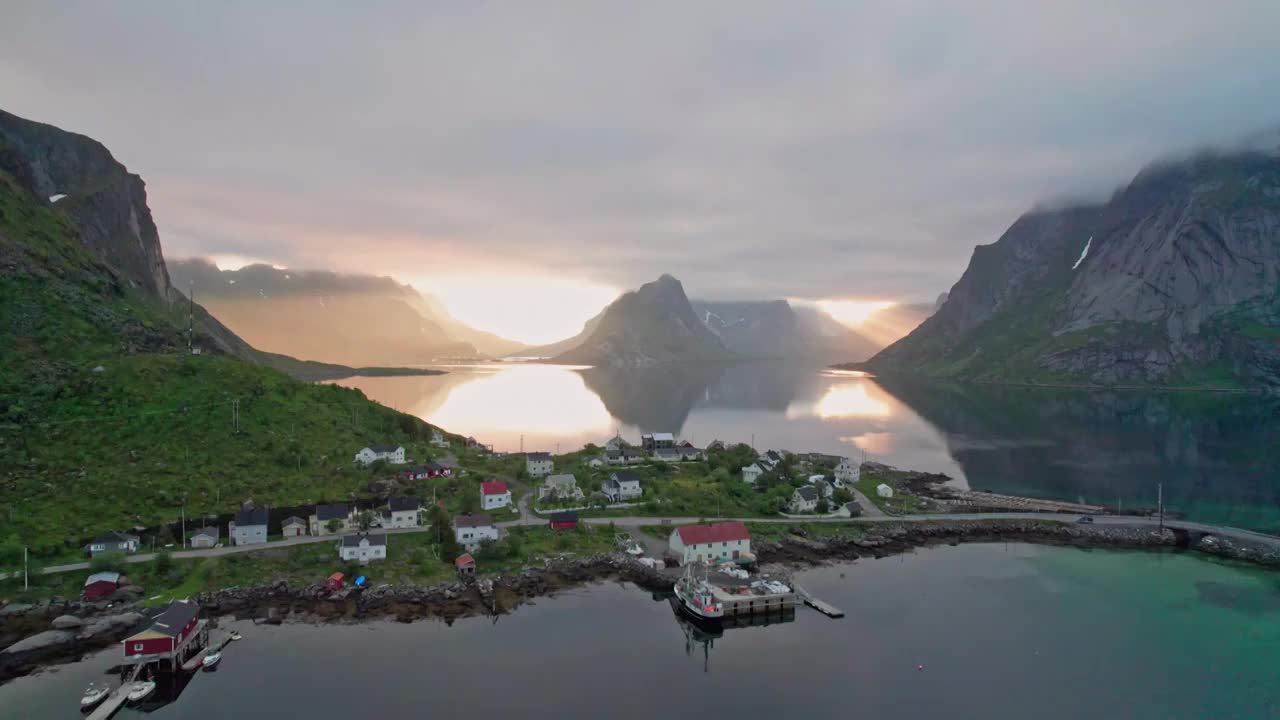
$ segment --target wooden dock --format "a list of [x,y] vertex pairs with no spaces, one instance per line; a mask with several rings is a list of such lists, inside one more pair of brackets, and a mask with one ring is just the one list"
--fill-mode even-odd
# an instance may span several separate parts
[[808,591],[801,587],[793,584],[793,587],[797,594],[801,597],[805,604],[827,616],[833,618],[844,618],[845,612],[822,600],[812,596]]
[[108,720],[126,703],[128,694],[142,667],[140,664],[134,668],[127,679],[118,687],[99,705],[87,716],[87,720]]

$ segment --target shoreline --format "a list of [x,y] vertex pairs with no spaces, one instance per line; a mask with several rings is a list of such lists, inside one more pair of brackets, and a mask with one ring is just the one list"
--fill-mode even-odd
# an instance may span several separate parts
[[[624,581],[651,592],[669,591],[678,575],[649,568],[622,554],[547,561],[512,574],[425,586],[387,585],[364,589],[348,588],[330,595],[319,582],[299,587],[280,581],[270,585],[225,589],[192,597],[209,618],[232,616],[275,625],[286,621],[319,623],[393,618],[400,623],[432,618],[449,623],[464,617],[504,615],[537,598],[553,596],[560,591],[606,581]],[[878,559],[941,545],[1012,542],[1086,549],[1133,550],[1183,550],[1280,572],[1280,551],[1210,536],[1191,546],[1181,543],[1176,531],[1101,525],[1082,525],[1049,519],[938,520],[926,522],[847,523],[854,532],[811,539],[798,521],[795,525],[801,534],[789,533],[776,540],[760,540],[755,546],[760,563],[798,570],[836,562]],[[49,666],[72,661],[118,642],[146,620],[134,606],[52,600],[29,606],[13,604],[0,609],[0,637],[7,648],[0,652],[0,684]]]

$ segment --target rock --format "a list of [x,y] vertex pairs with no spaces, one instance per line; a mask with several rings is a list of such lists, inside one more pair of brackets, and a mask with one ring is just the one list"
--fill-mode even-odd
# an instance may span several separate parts
[[79,639],[84,640],[98,639],[129,630],[145,621],[145,616],[137,612],[128,612],[96,618],[89,624],[82,627],[78,636]]
[[100,365],[93,368],[92,372],[96,374],[101,374],[105,372],[105,368]]
[[70,615],[62,615],[57,617],[52,621],[51,625],[54,629],[63,630],[67,630],[80,628],[85,623],[82,619],[78,617]]
[[35,605],[24,603],[11,603],[0,610],[0,617],[7,617],[25,614],[33,609]]
[[69,630],[58,630],[54,629],[41,632],[21,640],[2,651],[0,655],[19,656],[29,654],[37,654],[55,650],[73,644],[76,640],[76,633]]

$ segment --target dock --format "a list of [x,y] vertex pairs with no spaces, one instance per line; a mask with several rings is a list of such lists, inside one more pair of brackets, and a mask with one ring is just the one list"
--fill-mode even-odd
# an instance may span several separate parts
[[845,615],[844,611],[820,599],[813,596],[805,589],[797,585],[793,585],[796,592],[801,598],[805,604],[823,614],[835,619],[843,618]]
[[118,687],[99,705],[87,716],[87,720],[108,720],[126,703],[129,690],[140,671],[142,666],[135,666],[127,679]]

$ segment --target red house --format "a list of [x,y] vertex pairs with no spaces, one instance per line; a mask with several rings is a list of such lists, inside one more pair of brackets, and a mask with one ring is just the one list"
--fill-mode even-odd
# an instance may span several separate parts
[[326,581],[326,589],[331,592],[336,591],[342,588],[344,583],[344,575],[340,572],[335,572],[330,575]]
[[135,659],[141,656],[161,655],[172,658],[185,645],[199,624],[199,608],[196,604],[174,601],[154,618],[149,628],[123,640],[124,655],[126,659]]
[[420,480],[441,477],[450,477],[452,473],[451,468],[443,466],[433,461],[428,461],[427,463],[409,468],[400,473],[403,478],[410,480]]
[[122,576],[117,572],[100,572],[91,575],[85,580],[83,588],[83,597],[87,600],[94,600],[111,596],[121,586]]
[[560,511],[552,514],[550,518],[550,527],[557,530],[568,529],[572,529],[578,527],[578,513],[575,511]]

